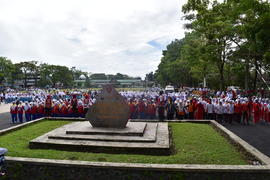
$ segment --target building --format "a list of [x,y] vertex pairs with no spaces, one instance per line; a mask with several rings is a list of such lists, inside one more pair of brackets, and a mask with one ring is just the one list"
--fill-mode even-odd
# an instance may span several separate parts
[[143,87],[143,81],[139,79],[129,79],[113,80],[107,80],[101,79],[103,80],[90,80],[91,84],[91,87],[99,87],[97,88],[103,87],[101,86],[109,83],[110,83],[114,84],[116,87],[121,88],[134,88]]

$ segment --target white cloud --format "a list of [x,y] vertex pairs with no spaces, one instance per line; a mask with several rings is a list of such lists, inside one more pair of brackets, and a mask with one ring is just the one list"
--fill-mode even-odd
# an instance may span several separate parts
[[66,65],[70,67],[75,66],[85,71],[88,71],[93,73],[102,72],[114,74],[118,72],[131,75],[144,77],[145,74],[156,69],[160,61],[162,50],[168,43],[176,38],[180,38],[184,36],[183,22],[181,22],[181,5],[185,2],[177,0],[99,0],[25,0],[0,0],[0,56],[5,56],[11,59],[15,62],[31,60],[36,60],[52,64]]

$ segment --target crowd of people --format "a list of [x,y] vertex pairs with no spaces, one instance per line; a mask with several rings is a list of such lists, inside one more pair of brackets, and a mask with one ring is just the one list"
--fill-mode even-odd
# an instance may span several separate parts
[[[210,119],[215,120],[221,123],[231,123],[235,122],[245,124],[263,122],[269,125],[270,121],[270,102],[267,98],[263,98],[255,96],[249,97],[245,97],[233,90],[225,91],[210,92],[208,89],[192,89],[192,88],[180,90],[179,92],[165,93],[160,89],[156,88],[145,91],[120,91],[120,93],[126,100],[129,106],[130,112],[130,119],[158,119],[162,121],[166,119],[170,120],[175,119],[188,119],[193,120]],[[43,117],[80,117],[84,118],[89,107],[95,103],[98,92],[96,91],[91,92],[81,91],[71,91],[67,92],[61,91],[48,92],[48,91],[39,90],[34,92],[30,92],[18,93],[12,92],[5,94],[7,99],[10,97],[14,100],[10,109],[12,119],[12,123],[28,121]]]

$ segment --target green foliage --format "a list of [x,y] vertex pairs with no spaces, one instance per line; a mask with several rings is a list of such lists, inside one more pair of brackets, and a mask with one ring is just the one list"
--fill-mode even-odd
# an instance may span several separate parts
[[12,73],[15,69],[15,68],[11,61],[9,60],[5,57],[0,57],[0,86],[5,80],[7,81],[11,81],[12,79]]
[[[183,39],[173,42],[167,46],[167,50],[163,51],[163,56],[156,72],[155,76],[160,84],[165,85],[169,83],[182,84],[180,80],[186,76],[192,76],[191,81],[184,81],[184,85],[190,86],[192,84],[198,85],[205,77],[208,81],[208,87],[217,88],[216,81],[219,81],[219,89],[224,89],[226,85],[236,85],[250,89],[252,84],[255,90],[258,76],[257,71],[261,72],[264,77],[268,77],[264,70],[269,68],[270,56],[270,1],[246,0],[232,0],[228,1],[206,0],[188,0],[186,4],[181,8],[184,13],[184,18],[190,22],[185,26],[190,30]],[[171,79],[173,70],[176,77],[180,74],[174,70],[175,66],[169,63],[177,60],[186,63],[185,69],[187,73],[181,75],[177,82]],[[239,70],[241,70],[236,72],[234,67]],[[177,42],[182,42],[177,46]],[[181,72],[183,67],[179,67]],[[253,82],[249,80],[253,77]]]
[[73,73],[68,67],[64,66],[55,65],[41,64],[40,67],[40,75],[39,86],[44,87],[45,87],[48,85],[52,86],[53,87],[59,86],[70,87],[73,85]]
[[243,165],[247,164],[247,161],[244,156],[240,153],[222,136],[210,126],[206,124],[184,123],[170,123],[172,130],[172,137],[175,149],[175,154],[168,156],[139,155],[129,154],[114,154],[98,153],[76,152],[63,151],[50,149],[29,149],[28,145],[29,141],[41,135],[65,124],[70,123],[70,121],[45,120],[41,122],[31,125],[19,130],[8,133],[4,135],[0,136],[0,146],[9,149],[7,156],[53,159],[60,159],[67,160],[72,159],[88,161],[94,161],[105,160],[109,162],[145,163],[183,164],[220,164]]

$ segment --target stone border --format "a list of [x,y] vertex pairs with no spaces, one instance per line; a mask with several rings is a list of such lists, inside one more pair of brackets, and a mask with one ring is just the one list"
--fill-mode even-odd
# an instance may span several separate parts
[[[61,169],[61,167],[65,169],[72,168],[82,168],[87,171],[105,171],[108,173],[112,171],[116,171],[120,170],[122,174],[123,173],[129,173],[134,172],[138,173],[143,172],[150,172],[154,174],[159,175],[163,172],[167,172],[167,174],[180,173],[185,173],[192,176],[197,177],[196,174],[203,175],[207,177],[221,177],[220,179],[231,177],[234,179],[247,179],[248,173],[256,178],[257,177],[269,177],[263,179],[270,179],[270,158],[265,155],[233,133],[215,121],[211,120],[180,120],[174,120],[172,121],[163,121],[166,122],[177,122],[182,123],[186,122],[197,123],[205,123],[210,124],[227,136],[228,136],[231,141],[239,146],[262,163],[262,165],[210,165],[188,164],[153,164],[131,163],[98,162],[63,160],[45,159],[33,158],[11,157],[7,156],[6,158],[8,167],[13,167],[20,163],[22,167],[27,166],[38,168],[45,167],[56,167]],[[40,121],[44,120],[46,118],[42,118],[34,121],[29,122],[9,128],[0,131],[0,135],[2,135]],[[61,118],[61,120],[84,120],[85,119],[79,118]],[[59,118],[47,118],[54,120],[60,120]],[[131,120],[134,121],[142,121],[140,120]],[[151,121],[156,123],[156,120]],[[151,122],[150,120],[146,122]]]

